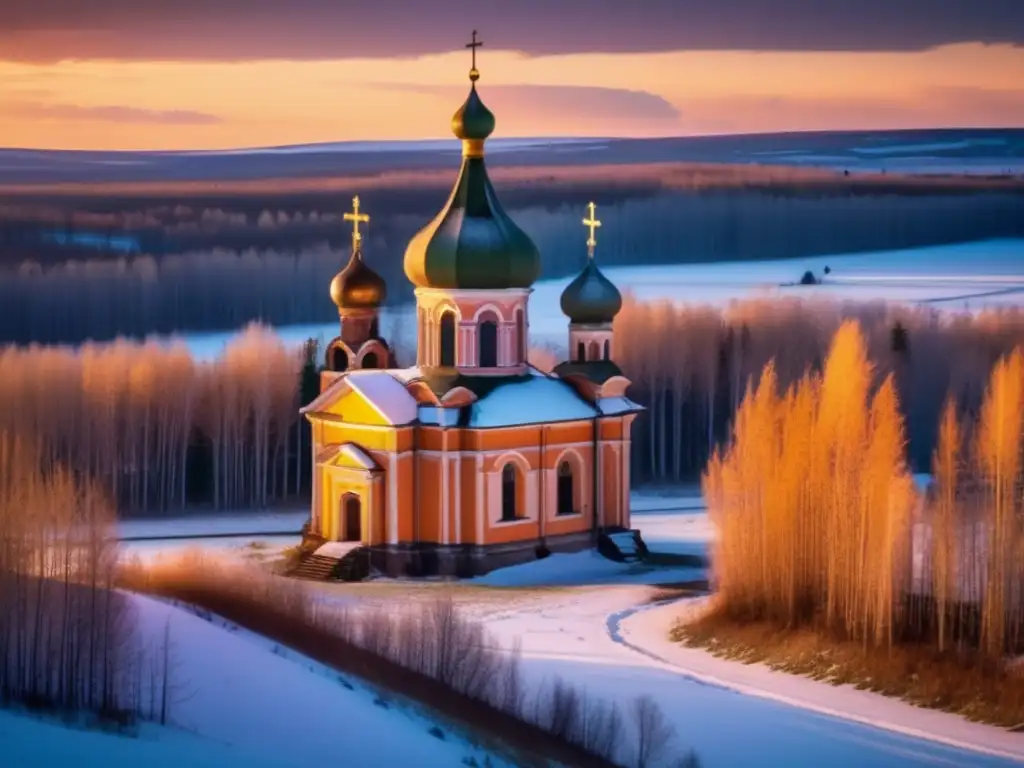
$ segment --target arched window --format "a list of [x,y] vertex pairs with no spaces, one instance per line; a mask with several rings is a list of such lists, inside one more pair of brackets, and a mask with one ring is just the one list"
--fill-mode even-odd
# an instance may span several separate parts
[[610,360],[610,341],[606,339],[604,342],[604,346],[603,353],[604,360]]
[[439,347],[440,357],[439,364],[442,366],[452,367],[456,365],[456,332],[455,313],[449,310],[445,310],[441,316],[439,332]]
[[375,369],[380,367],[380,363],[379,358],[376,352],[370,351],[365,354],[362,359],[362,369]]
[[524,363],[527,359],[527,334],[525,320],[525,316],[522,310],[516,311],[516,320],[517,356],[516,363]]
[[517,519],[517,487],[516,469],[513,463],[507,463],[502,470],[502,521],[509,521]]
[[576,357],[577,361],[584,361],[586,357],[586,350],[585,345],[581,340],[577,345],[577,353]]
[[496,367],[498,363],[498,325],[494,320],[488,319],[481,322],[478,327],[478,366],[483,367]]
[[348,355],[345,349],[340,344],[330,348],[328,354],[328,369],[333,372],[343,372],[347,370],[348,366]]
[[600,348],[597,341],[592,341],[589,346],[589,360],[600,360]]
[[575,508],[574,489],[574,480],[572,467],[569,461],[562,461],[559,465],[557,473],[557,514],[571,514],[577,511]]

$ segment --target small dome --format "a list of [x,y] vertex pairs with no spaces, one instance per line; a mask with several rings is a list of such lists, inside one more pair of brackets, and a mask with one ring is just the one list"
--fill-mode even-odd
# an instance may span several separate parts
[[485,140],[494,132],[496,122],[493,113],[485,106],[480,98],[474,85],[464,103],[452,117],[452,130],[456,137],[463,140]]
[[609,324],[622,307],[622,297],[615,285],[603,275],[591,258],[583,270],[563,291],[560,302],[563,313],[568,316],[573,323],[582,324]]
[[380,307],[386,299],[386,285],[384,279],[366,265],[360,252],[356,251],[346,267],[333,278],[330,285],[330,296],[339,309],[374,309]]

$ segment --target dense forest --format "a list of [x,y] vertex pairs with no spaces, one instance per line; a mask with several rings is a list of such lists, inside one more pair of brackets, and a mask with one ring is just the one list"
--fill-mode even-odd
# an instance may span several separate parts
[[726,308],[663,302],[639,302],[628,299],[616,322],[616,359],[633,383],[629,395],[649,409],[634,431],[634,475],[638,480],[662,482],[697,478],[716,444],[727,440],[747,382],[772,361],[781,386],[787,387],[799,380],[808,368],[820,371],[834,333],[847,318],[859,321],[879,377],[892,373],[908,428],[910,464],[918,471],[928,471],[943,402],[951,394],[965,412],[978,410],[988,373],[998,359],[1024,343],[1024,311],[1014,307],[971,315],[893,304],[774,299],[738,301]]
[[[16,197],[0,205],[0,341],[66,343],[163,333],[234,329],[254,320],[273,325],[325,322],[335,315],[325,287],[346,259],[350,235],[340,216],[357,192],[372,217],[365,250],[369,263],[387,279],[392,303],[409,302],[413,291],[403,273],[402,259],[408,239],[437,213],[449,193],[453,172],[339,180],[327,190],[266,188],[231,195],[205,188],[175,197],[141,194]],[[510,169],[494,175],[504,204],[540,247],[544,277],[564,276],[577,270],[585,257],[577,214],[590,198],[602,211],[601,259],[604,264],[666,264],[791,257],[909,247],[996,237],[1024,236],[1024,193],[1019,184],[997,180],[953,180],[847,177],[820,171],[723,166],[664,166],[545,169],[546,177],[534,169]]]
[[[122,510],[142,513],[198,505],[220,508],[260,508],[306,494],[309,478],[308,429],[297,410],[317,394],[319,353],[312,342],[299,349],[287,346],[269,329],[254,325],[234,338],[215,361],[195,361],[183,345],[122,341],[78,347],[7,347],[0,355],[0,430],[39,439],[46,462],[58,462],[100,484]],[[743,301],[726,308],[638,302],[628,298],[615,324],[617,358],[633,384],[629,394],[649,409],[634,426],[633,473],[637,481],[667,483],[698,478],[714,448],[729,438],[748,381],[772,360],[780,386],[789,387],[810,370],[822,370],[832,336],[845,319],[858,319],[878,376],[892,375],[909,438],[909,460],[916,469],[927,471],[937,438],[938,417],[949,393],[965,414],[979,411],[988,374],[997,360],[1024,342],[1024,312],[1017,309],[962,315],[891,305],[797,300]],[[559,359],[551,350],[534,349],[530,360],[547,369]],[[412,364],[411,349],[397,348],[398,364]]]
[[728,447],[712,459],[703,483],[718,534],[713,559],[721,611],[741,621],[766,620],[791,630],[810,625],[869,647],[891,648],[894,643],[926,641],[942,649],[970,649],[989,662],[1024,650],[1024,576],[1021,487],[1024,482],[1024,353],[1020,347],[998,360],[990,373],[979,410],[963,412],[955,399],[948,400],[941,413],[940,437],[934,454],[935,492],[920,498],[904,459],[905,425],[892,372],[879,381],[866,338],[853,320],[838,329],[821,373],[809,369],[795,382],[784,386],[772,363],[763,368],[758,385],[747,388]]

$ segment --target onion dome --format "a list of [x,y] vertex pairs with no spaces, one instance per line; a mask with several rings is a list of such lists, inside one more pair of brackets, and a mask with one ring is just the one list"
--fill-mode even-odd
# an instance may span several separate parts
[[493,133],[496,123],[494,115],[483,103],[478,94],[474,82],[469,95],[464,103],[452,117],[452,131],[458,139],[482,141],[486,139]]
[[480,45],[474,34],[474,42],[470,44],[474,54],[474,66],[470,73],[472,84],[468,98],[452,119],[452,131],[463,143],[463,161],[457,181],[446,205],[430,223],[412,238],[405,252],[404,269],[409,280],[418,287],[448,289],[494,289],[527,288],[538,278],[540,270],[540,257],[538,249],[529,237],[502,208],[487,173],[484,160],[484,143],[494,130],[495,118],[479,97],[475,86],[479,75],[475,65],[475,49]]
[[589,259],[586,266],[576,278],[566,287],[561,296],[560,302],[563,313],[569,317],[573,324],[604,324],[611,323],[622,307],[622,296],[614,284],[604,276],[593,260]]
[[330,296],[340,310],[353,309],[378,309],[386,300],[386,284],[383,278],[366,265],[362,257],[361,249],[356,248],[349,262],[332,280],[330,286]]

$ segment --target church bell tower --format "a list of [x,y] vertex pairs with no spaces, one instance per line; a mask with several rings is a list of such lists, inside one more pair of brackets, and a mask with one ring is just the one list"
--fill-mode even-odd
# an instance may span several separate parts
[[452,131],[462,142],[462,163],[457,181],[445,208],[411,240],[404,256],[405,274],[416,287],[417,319],[417,364],[421,369],[476,376],[523,375],[527,370],[528,299],[540,269],[540,255],[535,245],[503,209],[488,176],[484,160],[486,140],[495,129],[495,117],[483,103],[476,89],[480,74],[476,66],[476,51],[482,44],[474,30],[472,40],[466,47],[472,51],[471,90],[465,102],[452,118]]
[[392,352],[386,341],[381,337],[379,329],[379,313],[386,296],[386,285],[384,279],[370,268],[364,260],[360,224],[369,224],[370,216],[360,212],[360,199],[357,195],[353,200],[353,210],[344,214],[344,220],[353,224],[351,255],[349,262],[330,282],[330,296],[338,309],[340,325],[340,335],[331,341],[326,350],[325,369],[329,374],[338,374],[360,369],[389,368],[392,362]]

